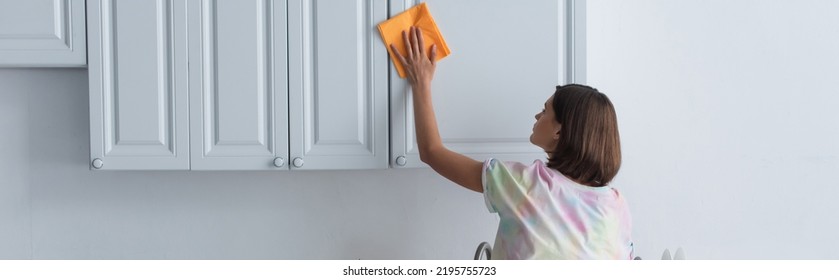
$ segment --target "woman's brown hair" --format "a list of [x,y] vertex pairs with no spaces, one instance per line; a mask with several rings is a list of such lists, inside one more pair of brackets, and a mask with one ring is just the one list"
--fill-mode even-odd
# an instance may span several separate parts
[[555,169],[579,183],[589,186],[607,186],[618,172],[621,164],[620,142],[615,109],[606,95],[591,87],[577,84],[569,84],[562,86],[558,86],[553,96],[553,104],[556,120],[561,126],[558,144],[550,154],[547,166]]

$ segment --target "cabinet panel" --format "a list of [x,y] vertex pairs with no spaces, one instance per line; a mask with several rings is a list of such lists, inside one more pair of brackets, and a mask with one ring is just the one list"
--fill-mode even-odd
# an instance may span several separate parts
[[88,30],[90,37],[90,64],[89,71],[91,126],[91,152],[92,168],[105,169],[189,169],[188,149],[187,86],[185,82],[187,67],[184,14],[185,8],[183,2],[160,0],[152,2],[93,0],[88,2]]
[[[288,169],[286,163],[288,144],[286,34],[286,7],[284,1],[261,0],[257,1],[231,1],[204,0],[190,2],[190,21],[191,91],[192,139],[191,144],[192,170],[210,170],[215,169],[238,170]],[[275,166],[275,158],[281,158],[277,162],[279,166]]]
[[85,5],[85,0],[0,0],[0,67],[29,67],[52,66],[85,66],[86,62]]
[[[568,82],[568,57],[567,7],[572,1],[557,1],[551,0],[529,1],[525,4],[506,0],[461,0],[457,1],[427,0],[428,7],[449,47],[452,54],[439,62],[432,85],[433,100],[441,137],[448,148],[480,161],[491,157],[528,163],[536,159],[545,159],[547,155],[529,141],[536,115],[558,85]],[[400,78],[394,69],[391,73],[391,90],[392,154],[390,159],[395,167],[412,167],[425,166],[419,159],[414,132],[413,109],[410,88],[405,79]],[[416,5],[419,1],[391,0],[391,16]],[[469,20],[464,20],[464,15],[468,15]]]
[[387,94],[388,76],[387,53],[375,25],[387,18],[387,2],[371,0],[315,0],[311,1],[293,0],[289,2],[289,25],[290,139],[290,151],[292,159],[300,158],[301,167],[292,164],[292,168],[315,169],[354,169],[387,168],[388,146],[388,98]]

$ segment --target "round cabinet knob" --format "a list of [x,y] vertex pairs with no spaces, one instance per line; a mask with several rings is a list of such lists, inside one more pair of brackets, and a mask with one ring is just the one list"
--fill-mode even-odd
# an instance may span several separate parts
[[405,166],[407,162],[407,160],[405,156],[398,156],[396,159],[396,164],[399,166]]
[[97,158],[92,161],[92,163],[93,167],[97,169],[101,169],[103,166],[103,161],[101,159]]
[[303,159],[298,157],[299,158],[294,158],[292,162],[293,166],[299,168],[303,166],[304,162],[304,160]]
[[284,166],[285,162],[284,163],[284,158],[280,157],[276,157],[273,161],[274,166],[276,167],[280,167]]

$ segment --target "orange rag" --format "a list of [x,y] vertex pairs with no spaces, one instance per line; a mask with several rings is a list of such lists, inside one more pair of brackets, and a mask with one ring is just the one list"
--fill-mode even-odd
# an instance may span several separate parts
[[402,36],[402,31],[409,32],[410,26],[417,26],[422,31],[424,44],[423,48],[426,54],[430,57],[430,46],[436,43],[436,57],[435,61],[439,61],[451,53],[430,13],[427,8],[426,3],[423,2],[399,14],[388,20],[378,24],[379,31],[383,39],[387,49],[400,77],[405,78],[405,72],[402,65],[397,56],[389,46],[393,43],[402,55],[407,58],[407,47]]

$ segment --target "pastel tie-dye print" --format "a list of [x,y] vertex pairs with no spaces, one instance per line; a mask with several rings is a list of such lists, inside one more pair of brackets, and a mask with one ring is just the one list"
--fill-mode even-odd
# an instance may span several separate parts
[[492,259],[633,259],[634,253],[631,238],[631,217],[628,205],[621,194],[615,189],[608,186],[602,187],[590,187],[576,183],[538,160],[530,165],[514,162],[504,162],[493,159],[489,159],[484,162],[482,178],[485,201],[490,212],[499,214],[500,222],[492,252]]

